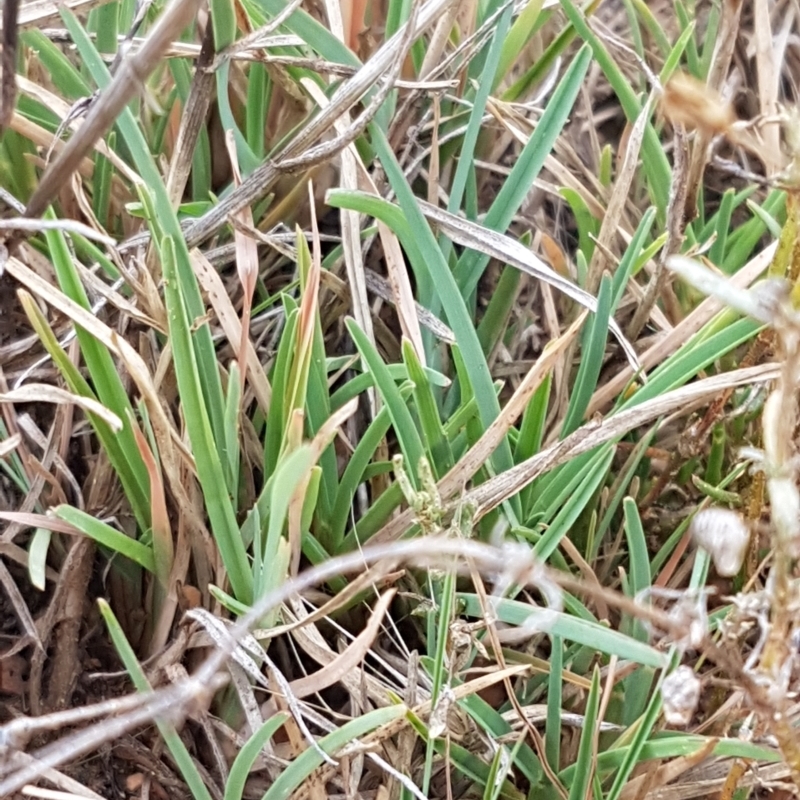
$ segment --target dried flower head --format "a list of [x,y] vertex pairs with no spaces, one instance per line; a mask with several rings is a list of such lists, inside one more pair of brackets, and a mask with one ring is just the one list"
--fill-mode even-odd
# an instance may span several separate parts
[[708,551],[720,576],[729,577],[736,575],[740,569],[746,553],[750,537],[750,530],[739,514],[729,509],[712,508],[700,511],[693,520],[690,527],[691,535],[696,543]]
[[699,128],[710,135],[728,133],[736,120],[736,116],[731,105],[722,99],[720,95],[704,83],[685,73],[676,72],[664,88],[662,100],[662,111],[674,123],[681,123],[691,130]]
[[690,722],[699,702],[701,684],[699,680],[692,669],[682,664],[662,681],[661,691],[665,721],[670,725],[686,726]]

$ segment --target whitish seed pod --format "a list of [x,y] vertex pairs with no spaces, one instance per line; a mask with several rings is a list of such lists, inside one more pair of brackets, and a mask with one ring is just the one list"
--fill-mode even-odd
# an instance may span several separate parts
[[684,726],[689,724],[696,709],[699,701],[701,685],[698,678],[690,667],[682,665],[663,680],[661,687],[663,709],[665,720],[669,725]]
[[750,537],[750,530],[739,514],[729,509],[712,508],[700,511],[694,518],[691,524],[691,534],[696,543],[708,551],[711,556],[718,574],[725,577],[732,577],[739,572],[746,553]]

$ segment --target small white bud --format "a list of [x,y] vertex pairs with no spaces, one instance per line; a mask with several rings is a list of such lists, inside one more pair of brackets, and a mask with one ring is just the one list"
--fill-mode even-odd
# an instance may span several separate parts
[[696,709],[699,701],[701,685],[699,680],[692,669],[687,666],[681,665],[662,681],[661,691],[665,721],[670,725],[685,726],[689,724]]
[[750,537],[750,530],[737,512],[727,509],[713,508],[700,511],[693,519],[690,529],[694,541],[710,553],[719,576],[731,577],[737,574],[744,560]]

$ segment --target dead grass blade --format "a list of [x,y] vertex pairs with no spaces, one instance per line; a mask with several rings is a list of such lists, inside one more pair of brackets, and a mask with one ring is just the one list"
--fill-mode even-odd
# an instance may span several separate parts
[[197,514],[192,512],[192,504],[188,500],[185,485],[186,477],[179,466],[179,459],[184,460],[187,470],[194,471],[194,459],[178,435],[166,414],[159,392],[143,359],[127,341],[112,330],[93,314],[74,302],[15,257],[10,257],[6,264],[6,272],[51,306],[85,329],[101,342],[112,354],[120,358],[140,392],[146,404],[156,441],[164,473],[168,479],[170,488],[182,509],[186,509],[188,519],[192,520],[194,528],[202,530],[202,523],[197,523]]
[[464,488],[466,484],[472,477],[488,460],[527,406],[533,394],[547,376],[556,361],[575,339],[585,320],[587,313],[583,312],[561,336],[547,343],[541,355],[522,380],[512,396],[495,419],[475,444],[441,480],[438,487],[442,499],[449,499]]
[[[410,340],[421,363],[426,364],[420,326],[420,312],[425,313],[415,301],[402,250],[397,238],[388,226],[378,219],[378,231],[383,246],[385,262],[391,290],[390,296],[385,298],[395,306],[403,333]],[[374,345],[374,336],[367,290],[374,286],[376,275],[365,268],[361,253],[360,236],[348,232],[350,224],[357,224],[356,231],[360,228],[360,214],[342,208],[343,246],[355,318]],[[377,196],[381,196],[372,177],[366,168],[355,146],[351,144],[342,153],[342,188],[363,188]],[[321,108],[328,106],[328,99],[313,82],[307,81],[303,84]],[[344,129],[343,123],[337,123],[337,129],[341,134]],[[348,250],[352,250],[351,256],[352,262],[348,261]]]
[[[343,254],[352,298],[352,307],[354,318],[371,343],[375,346],[375,340],[365,278],[360,235],[360,216],[358,212],[342,208],[340,213]],[[325,0],[325,6],[331,31],[340,41],[347,44],[353,19],[348,18],[346,26],[343,17],[352,15],[352,3],[345,3],[338,0]],[[353,146],[342,149],[341,156],[340,183],[343,189],[358,189],[359,158]],[[337,134],[342,137],[351,123],[349,110],[345,110],[336,120],[334,124]],[[373,418],[377,411],[377,394],[371,390],[368,394]],[[318,88],[311,80],[304,80],[307,89]]]
[[[36,693],[45,688],[43,708],[47,710],[59,710],[69,706],[81,670],[80,647],[80,634],[87,600],[86,588],[91,578],[96,543],[87,538],[81,537],[73,541],[59,572],[59,578],[44,620],[40,621],[44,650],[34,653],[31,665],[31,709],[34,714],[41,714],[40,698]],[[41,681],[45,659],[48,654],[52,659],[52,670],[44,688]]]
[[[396,570],[400,564],[409,563],[420,569],[453,569],[463,573],[476,569],[498,585],[539,585],[544,575],[571,591],[588,591],[590,596],[593,589],[562,572],[551,572],[534,558],[528,545],[509,543],[497,547],[474,540],[439,536],[433,536],[380,545],[368,544],[361,550],[334,557],[283,583],[267,593],[234,625],[228,628],[219,646],[193,675],[171,685],[168,689],[149,693],[141,697],[142,705],[132,712],[105,719],[101,723],[68,735],[34,753],[35,763],[4,775],[0,783],[0,795],[7,795],[39,776],[44,771],[84,754],[132,729],[157,717],[175,723],[190,709],[204,708],[224,682],[218,673],[253,625],[277,606],[309,588],[323,583],[338,575],[362,571],[365,566],[376,565],[377,578]],[[523,664],[502,670],[497,669],[452,689],[456,700],[480,691],[498,682],[528,671],[530,666]],[[667,630],[680,628],[668,616],[637,605],[633,600],[604,589],[604,596],[627,613],[654,619]],[[395,734],[408,724],[403,716],[365,740],[365,744]],[[0,742],[10,748],[17,746],[8,735],[12,724],[0,726]],[[416,710],[419,715],[431,714],[431,705],[429,700]],[[277,686],[290,697],[291,691],[285,679]]]
[[781,76],[776,59],[776,44],[772,29],[770,4],[765,0],[753,0],[753,21],[757,83],[758,88],[757,95],[760,105],[760,116],[771,122],[764,126],[762,133],[763,141],[762,156],[767,172],[767,178],[775,175],[780,169],[780,130],[775,118],[778,110],[778,95],[780,87]]
[[42,651],[42,644],[35,623],[25,602],[16,584],[4,563],[0,559],[0,583],[5,591],[7,596],[13,607],[18,619],[30,642],[35,644],[37,650]]
[[667,239],[658,257],[654,270],[627,330],[628,337],[633,341],[638,337],[648,318],[656,309],[656,301],[661,297],[667,283],[668,275],[666,268],[667,259],[680,251],[684,236],[684,227],[688,182],[688,166],[689,144],[684,126],[676,125],[673,138],[673,159],[672,182],[667,211]]
[[21,29],[37,27],[43,27],[45,23],[58,18],[63,7],[75,11],[79,11],[87,7],[92,7],[99,4],[98,0],[34,0],[20,5],[17,20],[17,26]]
[[[436,223],[442,231],[453,241],[495,258],[551,285],[590,311],[595,311],[597,306],[596,298],[553,270],[526,247],[514,239],[442,210],[423,201],[419,201],[420,208],[426,217]],[[640,369],[638,358],[632,346],[627,340],[615,320],[610,318],[609,326],[622,347],[631,366],[635,369]]]
[[0,393],[0,403],[23,403],[44,402],[59,405],[74,405],[101,418],[115,431],[121,430],[123,425],[119,417],[97,401],[91,398],[79,396],[59,387],[47,384],[27,384],[4,393]]
[[[403,255],[397,238],[389,228],[379,221],[379,232],[383,244],[388,274],[393,277],[394,281],[389,282],[368,268],[365,271],[367,289],[399,310],[401,304],[405,311],[397,310],[404,336],[411,341],[418,335],[421,343],[421,332],[417,335],[412,327],[415,320],[441,340],[449,344],[455,344],[455,336],[451,329],[429,311],[414,300]],[[407,311],[409,307],[413,308],[413,313]],[[402,296],[403,300],[398,300],[398,296]]]
[[[720,92],[725,84],[738,37],[742,9],[745,4],[739,0],[725,0],[721,7],[721,17],[707,82],[708,87],[714,92]],[[686,218],[691,220],[696,216],[698,193],[704,170],[708,160],[711,135],[708,131],[698,131],[693,144],[688,173]]]
[[205,127],[208,111],[212,100],[215,81],[214,74],[210,67],[214,54],[213,25],[207,25],[201,48],[197,59],[188,97],[182,113],[178,134],[170,166],[166,184],[168,196],[174,207],[178,206],[183,195],[191,170],[192,163],[200,132]]
[[638,163],[643,140],[652,109],[652,96],[645,104],[636,121],[628,139],[623,161],[616,180],[605,212],[595,248],[588,270],[585,285],[586,290],[593,294],[597,291],[604,270],[608,265],[605,253],[611,249],[629,194]]
[[[377,579],[372,573],[370,569],[354,578],[339,592],[322,606],[312,612],[293,622],[268,628],[254,630],[253,635],[260,641],[277,637],[290,632],[296,628],[311,624],[331,615],[339,609],[344,607],[355,597],[377,584]],[[402,574],[399,572],[382,577],[380,586],[385,586],[397,579]]]
[[348,647],[320,670],[306,677],[292,681],[290,686],[295,696],[301,699],[307,696],[318,692],[338,682],[361,663],[378,635],[384,617],[397,591],[392,589],[384,593],[378,600],[364,629]]
[[[300,601],[290,601],[291,608],[285,607],[283,612],[285,615],[292,614],[297,619],[292,632],[293,639],[304,652],[324,669],[333,663],[339,656],[320,633],[315,624],[306,624],[306,620],[310,617]],[[369,700],[378,707],[387,705],[390,701],[386,689],[385,683],[356,664],[340,676],[342,686],[350,692],[360,694],[365,693]]]
[[0,231],[34,233],[46,230],[59,230],[70,233],[75,233],[91,240],[113,247],[116,243],[114,239],[81,222],[69,220],[41,220],[37,218],[32,218],[16,217],[18,218],[0,220]]
[[[240,341],[235,350],[238,363],[243,366],[246,360],[248,347],[250,340],[250,326],[252,303],[258,276],[259,264],[257,245],[254,239],[245,233],[238,227],[234,225],[234,238],[237,272],[243,291]],[[228,129],[225,134],[225,142],[233,175],[234,187],[241,186],[242,178],[239,167],[233,131]],[[254,228],[252,209],[245,207],[235,213],[236,219],[248,228]],[[243,389],[246,378],[247,370],[242,368],[240,374]]]
[[[27,796],[40,797],[44,800],[106,800],[106,799],[78,781],[54,769],[50,769],[43,772],[41,777],[56,787],[57,791],[49,790],[43,787],[23,786],[20,793]],[[33,757],[24,753],[16,752],[10,755],[12,762],[17,765],[30,765],[33,761]]]
[[[241,320],[236,312],[228,292],[219,273],[199,250],[195,249],[189,253],[195,273],[202,288],[216,314],[225,335],[235,352],[244,338]],[[271,386],[252,341],[247,336],[246,343],[247,347],[244,362],[240,362],[243,376],[246,373],[259,406],[265,414],[268,412],[271,399]]]
[[[67,125],[74,134],[79,128],[81,123],[76,119],[70,120],[71,106],[59,96],[22,75],[17,75],[18,92],[38,101],[58,116],[60,125]],[[20,129],[15,126],[24,124],[28,126],[35,125],[28,120],[15,114],[12,128],[28,138],[47,152],[59,152],[65,146],[65,142],[39,126]],[[94,144],[94,149],[110,161],[116,170],[131,183],[136,183],[139,175],[116,152],[109,147],[103,139],[98,139]],[[93,170],[93,162],[86,160],[86,164]]]

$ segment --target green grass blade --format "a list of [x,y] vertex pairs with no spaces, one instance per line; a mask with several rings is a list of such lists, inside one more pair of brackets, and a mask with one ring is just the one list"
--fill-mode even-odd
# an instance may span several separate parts
[[452,452],[444,431],[431,387],[427,377],[409,340],[403,340],[402,347],[403,358],[414,386],[414,396],[427,453],[436,478],[441,478],[454,464]]
[[[588,47],[584,47],[575,56],[561,81],[549,100],[540,120],[494,200],[482,224],[495,231],[505,232],[529,191],[554,145],[556,139],[561,133],[573,106],[591,60],[591,53]],[[468,249],[460,258],[454,272],[455,278],[463,297],[470,297],[489,261],[489,257]]]
[[[350,742],[398,719],[406,714],[405,706],[397,705],[376,709],[348,722],[337,730],[321,738],[318,743],[323,752],[331,756]],[[280,774],[272,785],[263,796],[263,800],[288,800],[292,794],[313,771],[323,763],[322,755],[315,749],[309,748],[291,762]]]
[[178,275],[175,248],[171,236],[166,236],[157,244],[164,273],[165,293],[169,314],[170,337],[179,392],[185,418],[191,421],[188,430],[198,474],[214,536],[236,597],[247,604],[252,601],[252,576],[229,493],[219,450],[215,444],[200,382],[199,365],[196,359],[190,329],[190,324]]
[[271,496],[267,535],[264,549],[263,562],[266,571],[256,578],[255,597],[261,597],[282,583],[286,576],[281,568],[282,562],[280,550],[289,505],[297,488],[306,476],[311,467],[312,454],[310,446],[304,445],[281,460],[271,480]]
[[[189,789],[194,800],[213,800],[189,752],[175,729],[172,725],[157,721],[157,726]],[[127,640],[124,633],[108,603],[100,599],[98,605],[118,653],[138,692],[149,692],[151,688],[133,650]]]
[[279,728],[283,726],[290,718],[289,714],[285,712],[279,712],[264,723],[261,728],[252,735],[238,752],[230,770],[225,786],[224,800],[242,800],[246,782],[250,772],[257,759],[266,745]]
[[508,34],[502,42],[502,49],[498,66],[496,72],[496,80],[502,80],[524,49],[536,28],[544,2],[540,0],[529,0],[515,20]]
[[[497,618],[506,623],[516,626],[526,626],[531,630],[545,630],[550,634],[581,644],[591,649],[644,665],[658,668],[667,665],[666,655],[652,647],[594,621],[576,617],[566,613],[543,608],[519,601],[498,598],[493,601]],[[458,592],[457,598],[463,603],[465,615],[482,619],[484,611],[481,606],[480,598],[474,594]]]
[[[484,354],[489,357],[502,339],[506,331],[508,319],[517,298],[522,274],[519,270],[511,267],[505,267],[493,292],[487,308],[478,327],[478,334]],[[530,245],[530,235],[521,237],[521,243]]]
[[[359,485],[364,482],[364,474],[375,452],[392,424],[392,419],[388,409],[385,405],[379,412],[362,435],[354,451],[350,457],[340,482],[330,520],[331,552],[336,553],[340,552],[351,510],[352,503]],[[404,393],[401,388],[401,396],[410,394],[411,389],[409,385]]]
[[[640,592],[650,588],[651,582],[650,566],[646,538],[635,500],[629,496],[623,500],[624,526],[628,545],[629,569],[628,589],[631,597],[636,598]],[[622,716],[623,724],[631,725],[645,709],[651,692],[653,677],[649,670],[641,669],[624,678],[625,703]],[[649,640],[647,629],[640,621],[628,618],[623,620],[622,629],[638,640],[644,642]]]
[[94,541],[112,551],[128,558],[155,575],[156,568],[153,549],[119,531],[81,510],[67,505],[62,505],[54,508],[54,513],[60,518],[72,525]]
[[571,784],[568,800],[585,800],[588,794],[591,777],[594,773],[594,742],[596,735],[595,727],[599,709],[601,689],[599,668],[595,666],[592,681],[592,685],[587,699],[582,732],[575,764],[575,778]]
[[558,773],[560,766],[560,751],[562,732],[562,700],[563,678],[562,674],[563,666],[563,644],[560,636],[551,636],[551,652],[549,662],[547,697],[547,715],[545,731],[545,753],[547,761],[554,773]]
[[605,479],[614,456],[614,445],[606,445],[593,454],[581,476],[577,489],[568,502],[562,506],[534,548],[536,556],[545,560],[554,552],[562,538],[571,532],[574,524]]
[[411,481],[415,488],[419,488],[417,469],[425,452],[417,426],[395,383],[392,379],[380,355],[354,320],[348,319],[346,323],[349,332],[366,366],[373,375],[382,398],[388,409],[401,450],[404,456]]
[[588,319],[583,332],[580,364],[576,378],[570,392],[570,398],[561,433],[563,439],[578,428],[582,422],[592,396],[596,388],[602,366],[608,333],[612,301],[612,283],[609,275],[604,275],[601,281],[597,304],[597,311]]
[[510,26],[512,9],[509,5],[499,19],[490,45],[485,65],[481,71],[481,79],[474,97],[467,127],[459,152],[458,163],[451,187],[447,208],[452,213],[457,213],[461,207],[469,173],[474,170],[475,149],[481,129],[486,106],[497,72],[504,41]]

